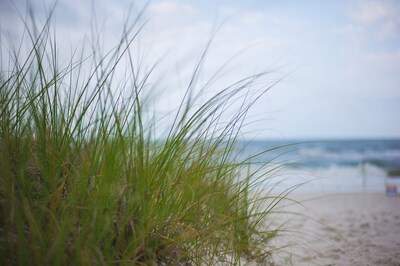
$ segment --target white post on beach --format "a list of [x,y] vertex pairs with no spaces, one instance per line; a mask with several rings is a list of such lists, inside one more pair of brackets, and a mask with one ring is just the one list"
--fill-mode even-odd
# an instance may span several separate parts
[[365,166],[365,162],[363,159],[361,162],[361,166],[362,182],[362,191],[364,192],[366,191],[367,179],[366,171]]

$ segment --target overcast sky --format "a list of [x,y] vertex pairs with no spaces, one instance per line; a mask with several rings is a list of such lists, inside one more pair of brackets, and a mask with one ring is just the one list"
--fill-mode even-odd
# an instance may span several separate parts
[[[232,70],[223,77],[228,81],[264,70],[272,70],[271,80],[290,74],[255,104],[248,118],[253,121],[258,121],[247,126],[245,130],[248,137],[299,138],[363,138],[400,137],[400,1],[286,1],[282,0],[268,1],[227,1],[205,0],[201,1],[155,0],[146,8],[142,21],[147,23],[139,39],[139,47],[148,61],[163,60],[165,73],[170,73],[163,78],[165,92],[156,106],[161,109],[179,102],[172,92],[193,69],[194,65],[211,34],[221,25],[212,44],[205,66],[204,76],[212,72],[234,55],[239,55],[226,69]],[[90,34],[90,23],[93,19],[93,12],[97,13],[97,20],[105,25],[103,29],[105,46],[114,44],[122,31],[122,26],[132,2],[123,0],[118,1],[100,0],[93,1],[71,0],[59,0],[55,15],[55,24],[62,43],[77,42],[86,34]],[[23,1],[0,0],[0,19],[2,34],[7,33],[18,39],[18,18],[15,6],[24,14]],[[38,16],[51,1],[30,1]],[[144,6],[144,1],[135,1],[130,19]]]

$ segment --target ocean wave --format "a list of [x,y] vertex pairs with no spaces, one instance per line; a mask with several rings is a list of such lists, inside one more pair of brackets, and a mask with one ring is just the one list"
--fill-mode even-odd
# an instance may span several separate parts
[[299,148],[298,155],[305,158],[318,158],[337,159],[341,159],[345,158],[353,160],[361,160],[371,158],[389,158],[391,159],[400,158],[400,150],[394,150],[372,151],[351,151],[347,150],[333,151],[323,148]]

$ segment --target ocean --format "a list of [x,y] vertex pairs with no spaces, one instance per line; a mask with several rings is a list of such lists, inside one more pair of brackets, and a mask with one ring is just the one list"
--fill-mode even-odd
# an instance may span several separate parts
[[269,163],[269,169],[280,165],[284,167],[278,171],[271,171],[277,187],[288,188],[301,184],[296,190],[316,192],[384,192],[388,183],[396,183],[400,190],[400,139],[391,139],[355,140],[335,140],[313,141],[289,140],[285,141],[265,140],[244,141],[239,143],[239,157],[243,159],[253,155],[251,162],[254,169],[265,163]]

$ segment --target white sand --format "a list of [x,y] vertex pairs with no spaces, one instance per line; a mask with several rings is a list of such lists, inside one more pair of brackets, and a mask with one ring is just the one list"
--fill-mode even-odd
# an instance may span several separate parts
[[297,215],[283,214],[284,219],[290,220],[288,225],[294,231],[285,233],[285,238],[276,243],[279,246],[288,245],[274,258],[276,265],[400,265],[400,197],[389,197],[381,193],[355,193],[351,194],[322,195],[324,196],[298,194],[290,197],[297,200],[304,206],[296,204],[283,207],[285,212],[291,211],[299,214]]

